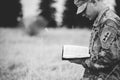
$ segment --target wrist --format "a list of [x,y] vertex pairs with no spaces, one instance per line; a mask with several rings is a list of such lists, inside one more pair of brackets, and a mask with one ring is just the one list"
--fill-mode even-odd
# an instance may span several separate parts
[[89,68],[90,67],[89,64],[89,59],[87,59],[83,61],[82,64],[84,68]]

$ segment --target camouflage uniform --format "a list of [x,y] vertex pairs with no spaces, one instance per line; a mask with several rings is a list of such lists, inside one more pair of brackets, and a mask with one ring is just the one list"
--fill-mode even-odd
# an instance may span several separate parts
[[86,69],[82,80],[120,80],[120,49],[120,18],[112,11],[108,8],[107,8],[100,12],[100,13],[95,21],[93,25],[93,27],[90,40],[89,52],[91,56],[90,58],[85,60],[83,63],[83,65]]

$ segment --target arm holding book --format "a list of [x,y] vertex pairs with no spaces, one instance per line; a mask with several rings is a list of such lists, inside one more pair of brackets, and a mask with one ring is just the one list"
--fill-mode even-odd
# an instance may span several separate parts
[[[103,25],[103,29],[99,38],[100,38],[100,42],[99,43],[95,42],[94,41],[94,45],[99,45],[100,43],[100,48],[98,49],[94,48],[96,47],[94,46],[93,45],[94,51],[91,50],[91,57],[89,59],[85,60],[85,63],[89,68],[98,69],[108,68],[115,65],[116,64],[120,61],[120,51],[119,53],[120,49],[120,44],[119,46],[120,42],[120,39],[118,35],[120,35],[116,32],[119,32],[114,28],[117,27],[115,23],[116,22],[114,22],[110,20],[109,20]],[[94,52],[98,52],[99,53],[94,53]]]

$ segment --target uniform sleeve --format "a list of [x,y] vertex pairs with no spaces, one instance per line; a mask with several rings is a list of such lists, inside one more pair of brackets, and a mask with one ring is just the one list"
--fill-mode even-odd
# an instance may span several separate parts
[[103,28],[99,37],[100,38],[101,48],[98,54],[99,55],[96,55],[85,61],[85,63],[86,63],[88,67],[95,69],[107,68],[108,67],[112,66],[117,63],[120,59],[120,38],[118,37],[117,28],[116,28],[117,26],[115,22],[111,20],[108,20],[103,26]]

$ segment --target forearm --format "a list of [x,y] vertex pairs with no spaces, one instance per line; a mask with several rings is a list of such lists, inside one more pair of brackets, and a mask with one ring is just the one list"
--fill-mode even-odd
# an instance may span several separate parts
[[86,64],[88,68],[96,69],[100,69],[107,68],[114,66],[114,64],[116,64],[119,60],[118,56],[114,55],[119,53],[115,52],[117,53],[112,53],[111,50],[107,49],[105,49],[103,50],[99,53],[100,54],[96,56],[98,57],[95,56],[91,57],[91,58],[86,60],[85,63]]

